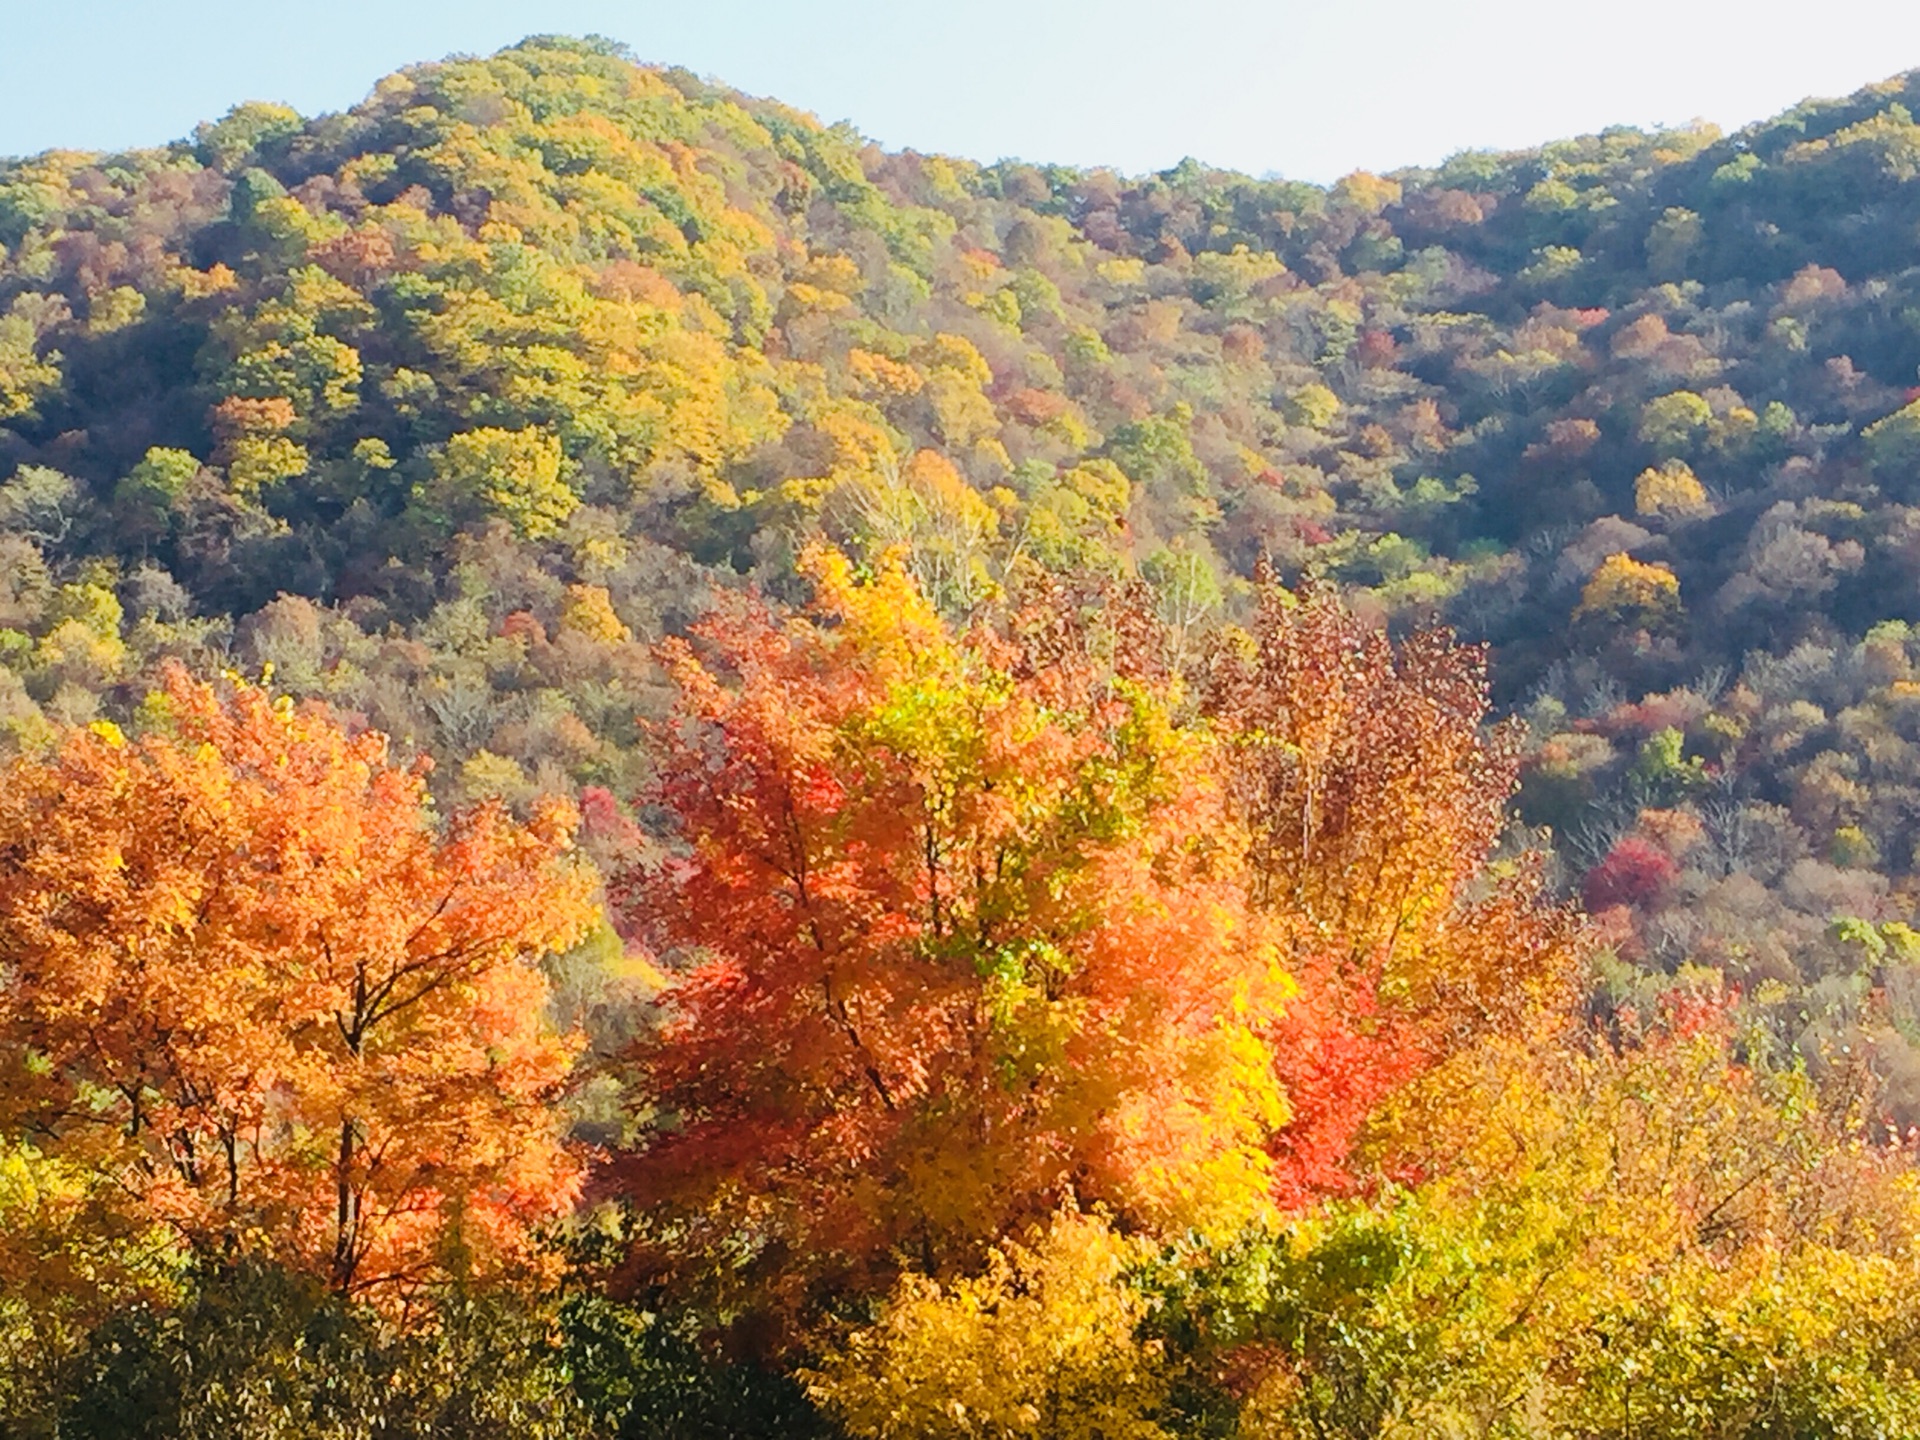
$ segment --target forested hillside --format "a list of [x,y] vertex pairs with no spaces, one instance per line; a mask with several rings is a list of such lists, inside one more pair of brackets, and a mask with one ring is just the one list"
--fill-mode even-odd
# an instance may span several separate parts
[[[1902,1260],[1920,1226],[1902,1142],[1920,1111],[1920,439],[1920,72],[1730,134],[1626,130],[1322,187],[1182,165],[1152,177],[903,153],[600,43],[550,38],[394,74],[343,115],[248,103],[170,147],[0,161],[0,754],[0,974],[9,978],[0,1197],[65,1247],[78,1287],[0,1237],[0,1277],[66,1297],[56,1340],[0,1337],[79,1394],[191,1392],[138,1367],[233,1304],[334,1316],[320,1364],[412,1376],[422,1410],[378,1435],[594,1422],[614,1433],[935,1435],[1892,1434],[1920,1407]],[[139,837],[205,808],[282,874],[348,866],[433,940],[398,969],[326,953],[351,1012],[258,974],[233,989],[188,945],[167,988],[87,991],[128,1015],[212,985],[203,1029],[237,1026],[244,1064],[166,1029],[107,1054],[60,999],[88,934],[176,935],[187,911],[128,898],[126,867],[219,903],[222,946],[320,945],[359,899],[318,890],[296,924],[231,872],[210,880]],[[461,1278],[507,1275],[565,1308],[572,1412],[529,1370],[550,1321]],[[99,1153],[57,1141],[90,1106],[172,1170],[96,1192]],[[482,1420],[423,1420],[467,1363],[499,1379]],[[458,1284],[427,1346],[377,1291]],[[116,1284],[159,1297],[110,1344],[84,1341]],[[358,778],[277,829],[299,789],[274,765]],[[267,1131],[305,1137],[244,1187],[238,1155]],[[183,1310],[179,1241],[227,1278]],[[376,1134],[432,1152],[353,1182]],[[460,1213],[458,1257],[435,1236],[372,1216]],[[851,1002],[807,967],[844,940]],[[80,1403],[58,1435],[121,1432]],[[432,897],[477,886],[463,932]],[[575,1203],[621,1209],[555,1242]],[[1052,1371],[1016,1342],[1058,1331]]]

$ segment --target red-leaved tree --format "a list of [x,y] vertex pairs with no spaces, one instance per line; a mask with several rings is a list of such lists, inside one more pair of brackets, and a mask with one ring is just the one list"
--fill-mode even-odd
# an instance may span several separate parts
[[1110,663],[1114,626],[1096,634],[1056,607],[996,631],[950,632],[897,569],[858,584],[838,555],[811,557],[817,600],[805,614],[783,618],[743,602],[666,652],[682,698],[659,738],[662,774],[653,799],[676,823],[679,855],[625,877],[626,902],[662,957],[681,968],[664,1027],[636,1058],[657,1125],[641,1152],[615,1167],[614,1184],[650,1204],[658,1241],[639,1260],[680,1273],[697,1266],[772,1290],[790,1312],[831,1293],[883,1283],[903,1261],[935,1273],[975,1260],[989,1242],[1067,1201],[1107,1206],[1122,1223],[1174,1227],[1231,1223],[1265,1204],[1268,1162],[1261,1146],[1284,1112],[1260,1036],[1284,992],[1266,923],[1247,905],[1246,834],[1228,808],[1210,735],[1175,721],[1168,687]]

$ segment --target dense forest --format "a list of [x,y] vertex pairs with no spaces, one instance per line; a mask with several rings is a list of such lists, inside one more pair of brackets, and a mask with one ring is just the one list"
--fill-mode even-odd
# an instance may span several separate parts
[[1885,1437],[1920,1426],[1920,557],[1920,71],[1738,131],[1628,129],[1322,187],[1182,165],[1150,176],[903,153],[599,42],[551,38],[396,73],[337,116],[248,103],[169,147],[0,161],[0,1431],[34,1437],[1103,1437]]

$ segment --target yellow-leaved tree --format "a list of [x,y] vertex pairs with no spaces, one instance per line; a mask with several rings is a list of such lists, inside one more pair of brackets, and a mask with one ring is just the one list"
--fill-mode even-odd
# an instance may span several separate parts
[[1171,1374],[1161,1343],[1139,1338],[1147,1299],[1125,1283],[1124,1272],[1144,1256],[1140,1244],[1119,1237],[1101,1218],[1066,1210],[1025,1244],[1009,1241],[993,1248],[982,1272],[944,1285],[919,1275],[904,1277],[874,1325],[854,1331],[821,1367],[803,1374],[811,1396],[860,1440],[1168,1440],[1169,1432],[1155,1418],[1167,1407]]
[[1653,623],[1673,616],[1680,610],[1680,588],[1677,576],[1664,563],[1639,561],[1624,552],[1607,556],[1588,578],[1574,616]]

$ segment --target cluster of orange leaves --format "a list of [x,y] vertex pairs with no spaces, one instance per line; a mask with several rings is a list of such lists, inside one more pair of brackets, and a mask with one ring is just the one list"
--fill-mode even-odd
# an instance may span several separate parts
[[54,1158],[104,1172],[128,1207],[202,1253],[263,1252],[324,1275],[340,1293],[403,1293],[441,1272],[455,1249],[476,1269],[524,1259],[529,1224],[569,1207],[580,1179],[549,1105],[578,1047],[545,1025],[541,955],[574,941],[594,914],[589,877],[563,861],[575,819],[566,805],[550,805],[524,826],[492,805],[433,824],[420,768],[393,765],[378,734],[351,735],[321,709],[297,709],[243,683],[218,691],[174,671],[148,707],[148,733],[131,742],[109,725],[71,732],[53,755],[15,759],[0,782],[0,1127]]

